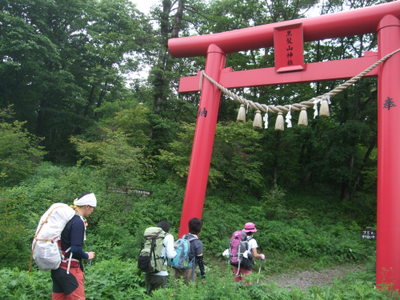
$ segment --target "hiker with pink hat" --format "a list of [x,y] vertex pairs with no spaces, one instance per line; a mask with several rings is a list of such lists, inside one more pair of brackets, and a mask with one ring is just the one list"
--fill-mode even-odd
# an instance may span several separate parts
[[[240,242],[236,251],[230,251],[235,252],[237,257],[236,259],[237,263],[232,263],[231,259],[232,270],[234,274],[235,278],[235,282],[239,282],[245,279],[244,277],[248,274],[252,273],[253,258],[259,258],[264,261],[265,255],[257,252],[258,245],[256,241],[253,236],[253,233],[257,232],[257,229],[254,223],[250,222],[247,222],[241,232]],[[232,237],[231,242],[231,247],[235,244],[232,240],[237,232],[235,232]]]

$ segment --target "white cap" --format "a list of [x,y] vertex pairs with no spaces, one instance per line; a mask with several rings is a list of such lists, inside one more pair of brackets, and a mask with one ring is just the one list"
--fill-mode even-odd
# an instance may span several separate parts
[[96,197],[95,197],[94,193],[90,193],[74,200],[74,205],[81,206],[88,205],[94,207],[96,207],[97,203]]

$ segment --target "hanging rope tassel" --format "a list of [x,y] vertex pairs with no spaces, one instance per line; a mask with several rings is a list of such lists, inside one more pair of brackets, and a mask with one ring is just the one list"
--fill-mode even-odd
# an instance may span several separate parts
[[253,127],[258,128],[263,128],[262,123],[262,119],[261,112],[260,110],[256,110],[256,111],[253,123]]
[[237,121],[246,122],[246,110],[244,104],[241,104],[238,112]]
[[318,104],[320,101],[319,99],[315,99],[314,101],[313,110],[314,108],[314,113],[313,118],[315,119],[318,115]]
[[329,117],[330,115],[329,108],[330,100],[329,95],[328,97],[324,97],[321,101],[320,110],[319,114],[323,117]]
[[282,113],[283,112],[279,112],[277,116],[275,126],[275,130],[282,131],[284,131],[284,119]]
[[292,124],[291,119],[292,119],[291,112],[291,105],[289,105],[289,110],[286,115],[285,120],[285,121],[287,124],[287,128],[292,128]]
[[307,112],[306,108],[303,107],[300,112],[298,121],[298,125],[303,126],[308,126],[308,121]]
[[263,118],[264,124],[264,128],[267,129],[268,129],[268,109],[267,107],[267,112],[265,114]]

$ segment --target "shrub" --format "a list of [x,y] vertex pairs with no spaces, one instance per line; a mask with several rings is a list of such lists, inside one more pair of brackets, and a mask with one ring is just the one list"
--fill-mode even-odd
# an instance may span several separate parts
[[151,173],[151,166],[147,165],[143,155],[143,150],[137,147],[131,146],[128,141],[128,136],[122,132],[105,129],[105,135],[102,141],[89,142],[78,138],[71,138],[71,140],[76,146],[81,157],[79,164],[93,167],[97,171],[99,176],[105,179],[106,185],[112,187],[125,186],[137,186],[141,178],[147,173]]
[[35,168],[42,159],[45,153],[39,144],[41,140],[37,137],[29,133],[24,127],[25,123],[23,122],[15,121],[11,123],[3,122],[0,121],[0,185],[7,186],[16,184],[34,172]]
[[139,299],[143,297],[145,289],[144,290],[143,276],[141,276],[137,268],[137,263],[132,260],[127,260],[111,259],[102,261],[86,269],[85,278],[87,284],[86,291],[87,299],[117,299],[115,300],[124,299]]
[[21,271],[17,269],[0,269],[0,292],[2,299],[7,300],[26,300],[31,299],[44,300],[49,299],[51,292],[51,285],[50,272],[43,272],[35,271],[33,272]]
[[20,267],[27,268],[30,254],[30,249],[28,246],[31,235],[29,231],[24,226],[24,221],[20,212],[23,208],[23,205],[17,201],[11,199],[1,198],[0,199],[0,267]]

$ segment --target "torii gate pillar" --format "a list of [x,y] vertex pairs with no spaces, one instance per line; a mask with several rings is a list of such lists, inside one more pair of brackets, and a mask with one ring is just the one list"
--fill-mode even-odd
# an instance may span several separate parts
[[[378,163],[377,218],[377,237],[376,280],[377,285],[386,285],[396,290],[400,290],[400,55],[394,55],[381,66],[378,76]],[[392,15],[387,15],[380,22],[378,28],[378,41],[380,56],[382,57],[390,52],[400,48],[400,20]]]
[[[201,218],[202,215],[209,171],[211,160],[220,101],[221,92],[218,88],[207,80],[203,80],[197,120],[192,150],[190,165],[180,223],[179,237],[188,232],[188,221],[194,217]],[[205,72],[217,80],[219,80],[221,72],[225,65],[226,57],[224,52],[216,45],[210,44],[207,50]]]

